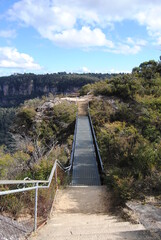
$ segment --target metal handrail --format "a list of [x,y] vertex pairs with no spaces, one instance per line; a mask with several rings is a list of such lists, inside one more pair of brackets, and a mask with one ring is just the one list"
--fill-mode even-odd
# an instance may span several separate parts
[[[70,167],[65,167],[61,164],[59,160],[55,160],[55,162],[53,166],[49,177],[48,180],[0,180],[0,185],[13,185],[22,184],[26,185],[27,184],[37,184],[35,183],[42,184],[49,184],[46,187],[50,186],[52,179],[56,169],[56,166],[59,166],[64,172],[68,171],[68,168]],[[3,195],[7,195],[2,193],[4,192],[4,191],[0,191],[0,196]],[[10,191],[15,191],[13,190],[8,190],[7,192],[13,193]],[[39,187],[38,185],[38,188],[42,188],[41,184]],[[44,185],[43,187],[45,187]]]
[[76,139],[77,132],[78,118],[78,114],[77,112],[75,126],[74,135],[72,147],[71,157],[70,160],[69,173],[71,173],[73,168],[74,156],[75,151]]
[[88,115],[91,128],[94,141],[94,145],[95,147],[96,153],[98,160],[99,167],[102,174],[103,174],[105,173],[103,164],[102,159],[100,153],[99,147],[98,145],[96,136],[92,121],[89,109],[89,104],[88,107]]
[[[0,180],[0,185],[7,185],[23,184],[23,188],[19,189],[18,188],[10,190],[4,191],[0,191],[0,196],[16,193],[28,191],[35,190],[35,206],[34,223],[34,231],[38,230],[37,229],[37,213],[38,195],[38,189],[43,188],[49,188],[53,178],[53,177],[55,173],[56,183],[57,181],[57,166],[63,170],[65,172],[67,172],[69,169],[69,167],[65,167],[57,160],[56,160],[53,166],[49,177],[48,180]],[[33,186],[26,187],[26,184],[33,184]],[[45,185],[43,184],[47,184],[48,185]],[[38,185],[41,184],[42,184],[42,185]]]

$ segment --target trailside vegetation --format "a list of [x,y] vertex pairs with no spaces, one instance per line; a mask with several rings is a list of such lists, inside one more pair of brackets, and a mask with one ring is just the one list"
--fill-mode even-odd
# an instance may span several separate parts
[[10,143],[11,139],[11,134],[9,132],[9,128],[12,124],[13,123],[16,112],[16,108],[0,108],[0,145],[4,144],[7,145]]
[[[10,114],[7,121],[11,124],[6,123],[11,137],[11,140],[8,145],[4,144],[0,146],[0,179],[23,179],[25,178],[45,180],[49,177],[51,170],[56,159],[58,159],[64,166],[69,164],[71,150],[76,117],[77,107],[75,104],[50,95],[48,98],[46,97],[29,100],[19,107],[14,114],[14,119],[12,122]],[[32,191],[27,193],[5,196],[0,198],[0,211],[9,213],[16,217],[23,212],[30,204],[30,213],[33,214],[34,195]],[[54,193],[56,185],[54,188],[49,191],[40,191],[39,193],[40,215],[44,215],[47,216],[47,210],[49,207],[48,201],[50,200],[50,206],[54,198],[49,195]],[[10,186],[0,186],[0,189],[6,190],[10,188]],[[58,179],[58,184],[63,179]],[[12,115],[12,109],[8,112]]]
[[[44,161],[50,162],[50,158],[53,159],[55,160],[58,156],[60,151],[60,158],[64,164],[67,164],[70,157],[70,152],[72,141],[72,137],[74,130],[76,115],[76,105],[67,101],[62,101],[58,98],[53,98],[53,100],[47,101],[40,99],[35,99],[27,101],[17,110],[14,120],[10,126],[9,131],[12,139],[8,147],[5,145],[1,145],[0,151],[1,161],[6,166],[7,164],[7,170],[3,169],[2,164],[0,167],[0,178],[11,179],[16,178],[21,179],[24,177],[29,177],[33,179],[44,178],[44,179],[49,175],[45,173],[45,168],[43,174],[39,177],[38,169],[40,170],[41,163]],[[8,167],[9,163],[11,163],[11,167]],[[53,165],[53,160],[51,162]]]
[[119,196],[123,201],[134,198],[144,199],[145,196],[154,195],[160,196],[161,192],[160,184],[161,186],[161,64],[154,61],[141,63],[139,67],[133,69],[132,73],[117,76],[109,80],[99,82],[92,85],[86,85],[80,91],[82,95],[91,93],[95,96],[90,104],[90,110],[97,137],[98,142],[105,169],[106,175],[104,180]]

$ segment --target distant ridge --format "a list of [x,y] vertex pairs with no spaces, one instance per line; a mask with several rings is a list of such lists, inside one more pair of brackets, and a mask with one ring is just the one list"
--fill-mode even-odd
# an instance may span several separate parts
[[93,83],[97,81],[106,79],[112,76],[109,74],[95,74],[91,73],[85,74],[77,74],[73,73],[73,74],[63,72],[61,73],[47,74],[41,75],[37,75],[32,73],[24,74],[16,74],[9,76],[4,77],[0,77],[0,107],[7,107],[16,106],[28,99],[31,99],[36,97],[40,97],[44,95],[48,95],[49,93],[56,94],[65,94],[77,92],[83,86],[89,83]]

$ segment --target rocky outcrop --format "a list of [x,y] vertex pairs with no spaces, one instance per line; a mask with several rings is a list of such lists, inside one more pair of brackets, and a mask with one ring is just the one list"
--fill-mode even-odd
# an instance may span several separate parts
[[45,112],[48,112],[48,116],[51,111],[51,117],[53,113],[53,107],[56,105],[60,104],[62,101],[61,99],[57,97],[57,98],[54,99],[46,102],[39,106],[36,110],[37,114],[36,112],[36,122],[40,122],[38,123],[42,122],[43,117],[45,114]]
[[26,236],[33,230],[33,226],[32,226],[29,224],[20,223],[16,221],[11,219],[11,218],[0,215],[0,239],[3,240],[16,240],[21,239]]

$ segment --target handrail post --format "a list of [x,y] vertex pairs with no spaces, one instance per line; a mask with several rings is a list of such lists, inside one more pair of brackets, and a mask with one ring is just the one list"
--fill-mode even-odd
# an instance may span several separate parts
[[36,183],[35,196],[35,207],[34,220],[34,232],[36,232],[37,228],[37,214],[38,200],[38,183]]
[[56,165],[55,172],[55,176],[56,188],[57,190],[58,186],[57,175],[57,163]]

